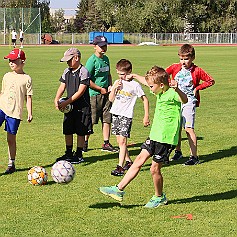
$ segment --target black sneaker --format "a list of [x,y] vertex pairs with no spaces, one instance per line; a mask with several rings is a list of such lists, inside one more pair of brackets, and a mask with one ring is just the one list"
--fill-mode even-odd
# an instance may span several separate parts
[[17,171],[16,170],[14,163],[12,166],[8,166],[8,167],[5,172],[5,174],[11,174]]
[[62,156],[56,159],[56,162],[63,160],[73,159],[73,153],[69,153],[65,152],[66,153]]
[[123,168],[125,170],[127,170],[132,166],[133,162],[127,161],[126,162]]
[[88,151],[88,142],[85,142],[83,148],[84,149],[81,151],[86,152]]
[[110,143],[106,144],[103,144],[102,147],[101,151],[102,149],[102,151],[113,152],[118,152],[118,150],[113,147]]
[[190,156],[189,160],[188,160],[182,165],[188,165],[186,166],[191,165],[196,165],[200,163],[200,162],[198,158],[199,157]]
[[181,159],[182,157],[183,159],[182,152],[178,150],[175,150],[175,154],[174,155],[171,159],[171,161],[177,161]]
[[124,175],[124,171],[123,167],[122,167],[118,165],[117,165],[116,169],[111,171],[111,175],[118,176],[123,176]]
[[65,159],[72,164],[79,164],[83,162],[84,162],[84,160],[82,156],[80,158],[76,153],[73,155],[74,156],[68,159]]

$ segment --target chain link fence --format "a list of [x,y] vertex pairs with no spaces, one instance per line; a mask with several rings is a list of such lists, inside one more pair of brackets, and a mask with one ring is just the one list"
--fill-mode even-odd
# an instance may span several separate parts
[[19,32],[21,28],[25,34],[25,39],[26,39],[25,43],[31,44],[40,43],[39,36],[37,35],[41,35],[41,22],[40,9],[38,8],[0,8],[0,44],[10,44],[11,42],[11,33],[14,28],[17,33],[18,33],[18,39],[19,37]]
[[[124,33],[124,44],[139,44],[144,43],[157,45],[162,44],[181,44],[185,43],[196,44],[237,44],[237,33],[192,33],[188,34],[178,33],[153,33],[147,34],[143,33],[137,34],[139,33]],[[53,40],[53,43],[66,44],[89,44],[89,33],[54,33],[50,34]],[[37,33],[27,33],[27,31],[24,35],[24,45],[33,45],[44,44],[41,38],[43,34]],[[11,35],[9,33],[5,34],[1,31],[0,38],[0,44],[4,45],[5,44],[9,44]]]

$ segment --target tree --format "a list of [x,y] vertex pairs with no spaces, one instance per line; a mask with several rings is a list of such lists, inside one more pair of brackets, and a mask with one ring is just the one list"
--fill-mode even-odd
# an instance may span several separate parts
[[58,9],[60,10],[55,11],[54,15],[51,18],[51,28],[53,32],[59,32],[64,30],[65,25],[64,10],[62,9]]
[[78,10],[76,13],[75,25],[75,29],[79,32],[99,31],[101,31],[106,30],[103,20],[102,20],[100,12],[96,6],[96,0],[81,0],[81,1],[78,5]]

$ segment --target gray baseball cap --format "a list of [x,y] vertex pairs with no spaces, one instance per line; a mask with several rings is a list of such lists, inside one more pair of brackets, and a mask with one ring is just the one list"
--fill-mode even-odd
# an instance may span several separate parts
[[81,56],[81,55],[80,51],[76,48],[69,48],[66,52],[65,50],[64,56],[65,57],[61,58],[60,62],[66,62],[70,60],[75,56],[78,55],[76,56]]

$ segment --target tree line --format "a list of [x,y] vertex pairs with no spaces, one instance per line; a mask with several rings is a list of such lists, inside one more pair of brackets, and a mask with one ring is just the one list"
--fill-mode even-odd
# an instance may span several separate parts
[[23,7],[36,7],[41,9],[42,32],[57,32],[61,31],[72,32],[76,32],[80,33],[94,31],[118,31],[136,33],[178,33],[187,31],[199,33],[208,32],[212,33],[223,32],[236,32],[237,26],[237,0],[148,0],[78,0],[78,2],[75,20],[65,26],[64,19],[64,10],[62,9],[55,12],[54,16],[50,16],[50,10],[49,8],[50,0],[0,0],[0,7],[20,8]]

